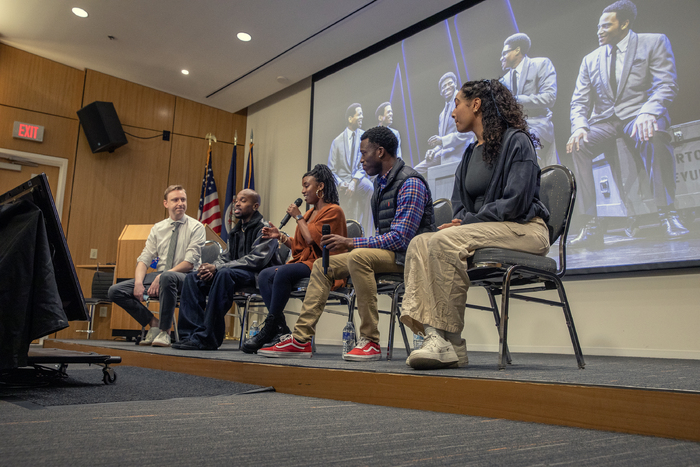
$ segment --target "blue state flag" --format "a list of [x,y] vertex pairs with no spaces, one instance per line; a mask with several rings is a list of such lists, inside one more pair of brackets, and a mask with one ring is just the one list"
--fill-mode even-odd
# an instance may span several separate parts
[[254,177],[253,149],[254,145],[252,141],[252,136],[251,138],[250,147],[248,160],[246,166],[246,170],[245,175],[244,184],[243,188],[247,188],[255,190]]
[[224,203],[225,208],[224,211],[223,227],[221,231],[221,239],[228,243],[228,237],[235,224],[234,208],[236,193],[236,183],[237,147],[235,143],[234,145],[232,157],[228,178],[225,198]]

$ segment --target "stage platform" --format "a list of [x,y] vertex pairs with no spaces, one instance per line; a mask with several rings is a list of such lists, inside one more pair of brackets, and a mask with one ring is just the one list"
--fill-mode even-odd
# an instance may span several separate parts
[[386,406],[516,420],[700,441],[700,361],[688,360],[587,356],[585,370],[578,370],[574,355],[529,354],[513,353],[513,364],[503,371],[497,370],[497,354],[493,352],[469,352],[469,366],[459,369],[416,371],[405,365],[406,354],[404,348],[395,348],[393,361],[346,362],[341,359],[341,347],[319,345],[312,359],[276,359],[240,353],[237,341],[226,341],[218,351],[184,351],[174,349],[136,346],[133,342],[100,340],[46,340],[45,347],[105,353],[120,356],[123,364],[178,372],[270,387],[281,393]]

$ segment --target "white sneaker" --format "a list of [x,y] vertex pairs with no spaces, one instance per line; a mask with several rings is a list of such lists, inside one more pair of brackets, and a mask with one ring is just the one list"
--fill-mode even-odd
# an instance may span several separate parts
[[153,341],[151,346],[158,347],[170,347],[171,345],[171,341],[169,333],[165,332],[166,331],[161,331]]
[[464,367],[468,365],[468,359],[466,341],[465,339],[462,339],[461,344],[457,345],[452,344],[453,348],[455,352],[458,357],[458,362],[449,367],[452,368]]
[[154,326],[151,326],[146,335],[144,339],[142,339],[139,343],[139,345],[145,346],[152,345],[152,344],[154,340],[158,335],[161,332],[159,328]]
[[[459,363],[459,358],[454,349],[451,343],[447,341],[435,333],[430,333],[425,339],[421,348],[412,352],[408,359],[408,363],[412,368],[422,370],[447,368]],[[466,341],[464,347],[466,355]]]

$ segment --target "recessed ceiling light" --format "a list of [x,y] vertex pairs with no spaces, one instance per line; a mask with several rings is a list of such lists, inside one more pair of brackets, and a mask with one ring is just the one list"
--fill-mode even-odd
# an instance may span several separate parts
[[184,75],[189,75],[189,71],[185,69],[184,69],[180,71],[182,72],[181,73]]
[[237,35],[237,38],[242,41],[246,42],[251,40],[252,39],[250,35],[247,33],[243,32],[239,32]]
[[72,12],[77,16],[83,18],[84,18],[88,17],[88,13],[84,10],[82,8],[74,7],[73,9],[72,7]]

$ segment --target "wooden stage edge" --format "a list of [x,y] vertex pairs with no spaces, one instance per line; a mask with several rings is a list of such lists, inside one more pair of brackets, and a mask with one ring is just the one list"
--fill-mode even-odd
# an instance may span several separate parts
[[227,361],[153,354],[142,352],[119,350],[82,344],[46,340],[45,347],[118,355],[122,357],[122,364],[189,374],[263,386],[273,386],[277,392],[296,395],[375,405],[557,425],[688,440],[700,442],[700,394],[677,391],[557,384],[383,373],[284,366],[271,364]]

